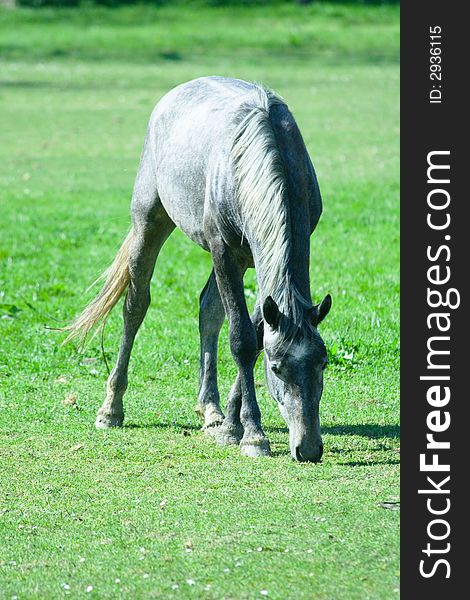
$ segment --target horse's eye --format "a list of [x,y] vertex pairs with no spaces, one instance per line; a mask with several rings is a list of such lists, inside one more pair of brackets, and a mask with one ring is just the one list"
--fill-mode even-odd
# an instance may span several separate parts
[[277,374],[278,372],[279,374],[279,368],[278,363],[274,362],[271,362],[270,367],[273,373]]

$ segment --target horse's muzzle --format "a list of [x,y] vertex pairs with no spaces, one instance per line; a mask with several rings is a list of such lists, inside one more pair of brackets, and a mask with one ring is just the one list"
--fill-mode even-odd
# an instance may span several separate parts
[[323,454],[323,443],[320,444],[307,449],[305,446],[297,446],[295,449],[295,460],[302,462],[319,462]]

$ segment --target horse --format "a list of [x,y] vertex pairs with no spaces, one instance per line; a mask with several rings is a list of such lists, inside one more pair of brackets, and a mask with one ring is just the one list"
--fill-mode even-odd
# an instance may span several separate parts
[[[237,79],[213,76],[196,79],[175,87],[160,100],[151,114],[131,200],[131,228],[111,266],[103,274],[103,288],[66,329],[71,337],[85,339],[89,331],[105,319],[124,292],[123,329],[117,360],[108,378],[106,397],[94,424],[99,428],[123,426],[123,397],[128,384],[128,366],[134,340],[150,304],[150,284],[159,251],[176,227],[211,255],[213,268],[200,297],[200,385],[196,409],[204,421],[203,430],[213,433],[220,444],[238,444],[242,455],[253,457],[270,455],[270,445],[262,427],[260,410],[256,399],[253,369],[263,349],[265,377],[270,392],[288,426],[291,456],[296,461],[320,462],[323,451],[319,413],[327,351],[317,328],[332,307],[329,293],[320,304],[312,304],[309,278],[310,240],[323,208],[317,177],[296,122],[283,99],[265,87]],[[228,320],[230,348],[238,371],[223,415],[217,384],[217,358],[218,338],[225,316]],[[253,315],[249,315],[244,294],[244,273],[255,267],[258,293]]]

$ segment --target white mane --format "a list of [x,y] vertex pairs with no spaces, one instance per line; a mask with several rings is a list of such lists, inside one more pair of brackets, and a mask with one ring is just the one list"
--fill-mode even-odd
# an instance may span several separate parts
[[287,186],[283,163],[269,117],[270,108],[277,104],[284,104],[283,100],[268,90],[256,85],[251,96],[242,107],[244,115],[236,131],[231,156],[235,169],[235,175],[238,197],[242,207],[243,231],[257,246],[258,262],[256,266],[264,300],[269,295],[275,299],[282,313],[289,312],[291,320],[298,326],[302,324],[304,308],[311,305],[299,292],[291,279],[289,265],[291,250]]

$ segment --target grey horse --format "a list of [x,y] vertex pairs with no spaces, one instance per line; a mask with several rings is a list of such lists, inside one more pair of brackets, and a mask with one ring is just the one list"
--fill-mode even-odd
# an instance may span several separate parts
[[[271,450],[261,424],[261,413],[256,399],[253,368],[263,348],[267,385],[289,427],[291,456],[297,461],[320,461],[323,450],[318,413],[328,352],[316,328],[330,310],[331,298],[328,294],[320,304],[312,305],[309,276],[310,237],[323,210],[316,175],[295,120],[282,99],[262,86],[231,78],[203,77],[176,87],[163,97],[152,112],[131,201],[132,227],[110,268],[102,275],[105,282],[99,294],[69,327],[69,338],[83,337],[106,316],[127,289],[123,312],[123,331],[117,362],[108,379],[106,398],[95,421],[98,429],[123,425],[123,398],[128,382],[128,365],[133,343],[150,303],[150,282],[160,249],[176,226],[212,256],[213,269],[200,297],[200,389],[196,408],[204,420],[204,428],[221,443],[239,444],[243,456],[266,456]],[[225,417],[221,409],[217,381],[217,350],[219,333],[226,315],[229,323],[229,344],[239,372],[228,399]],[[243,280],[246,269],[255,266],[258,286],[258,298],[251,318],[245,304]]]

